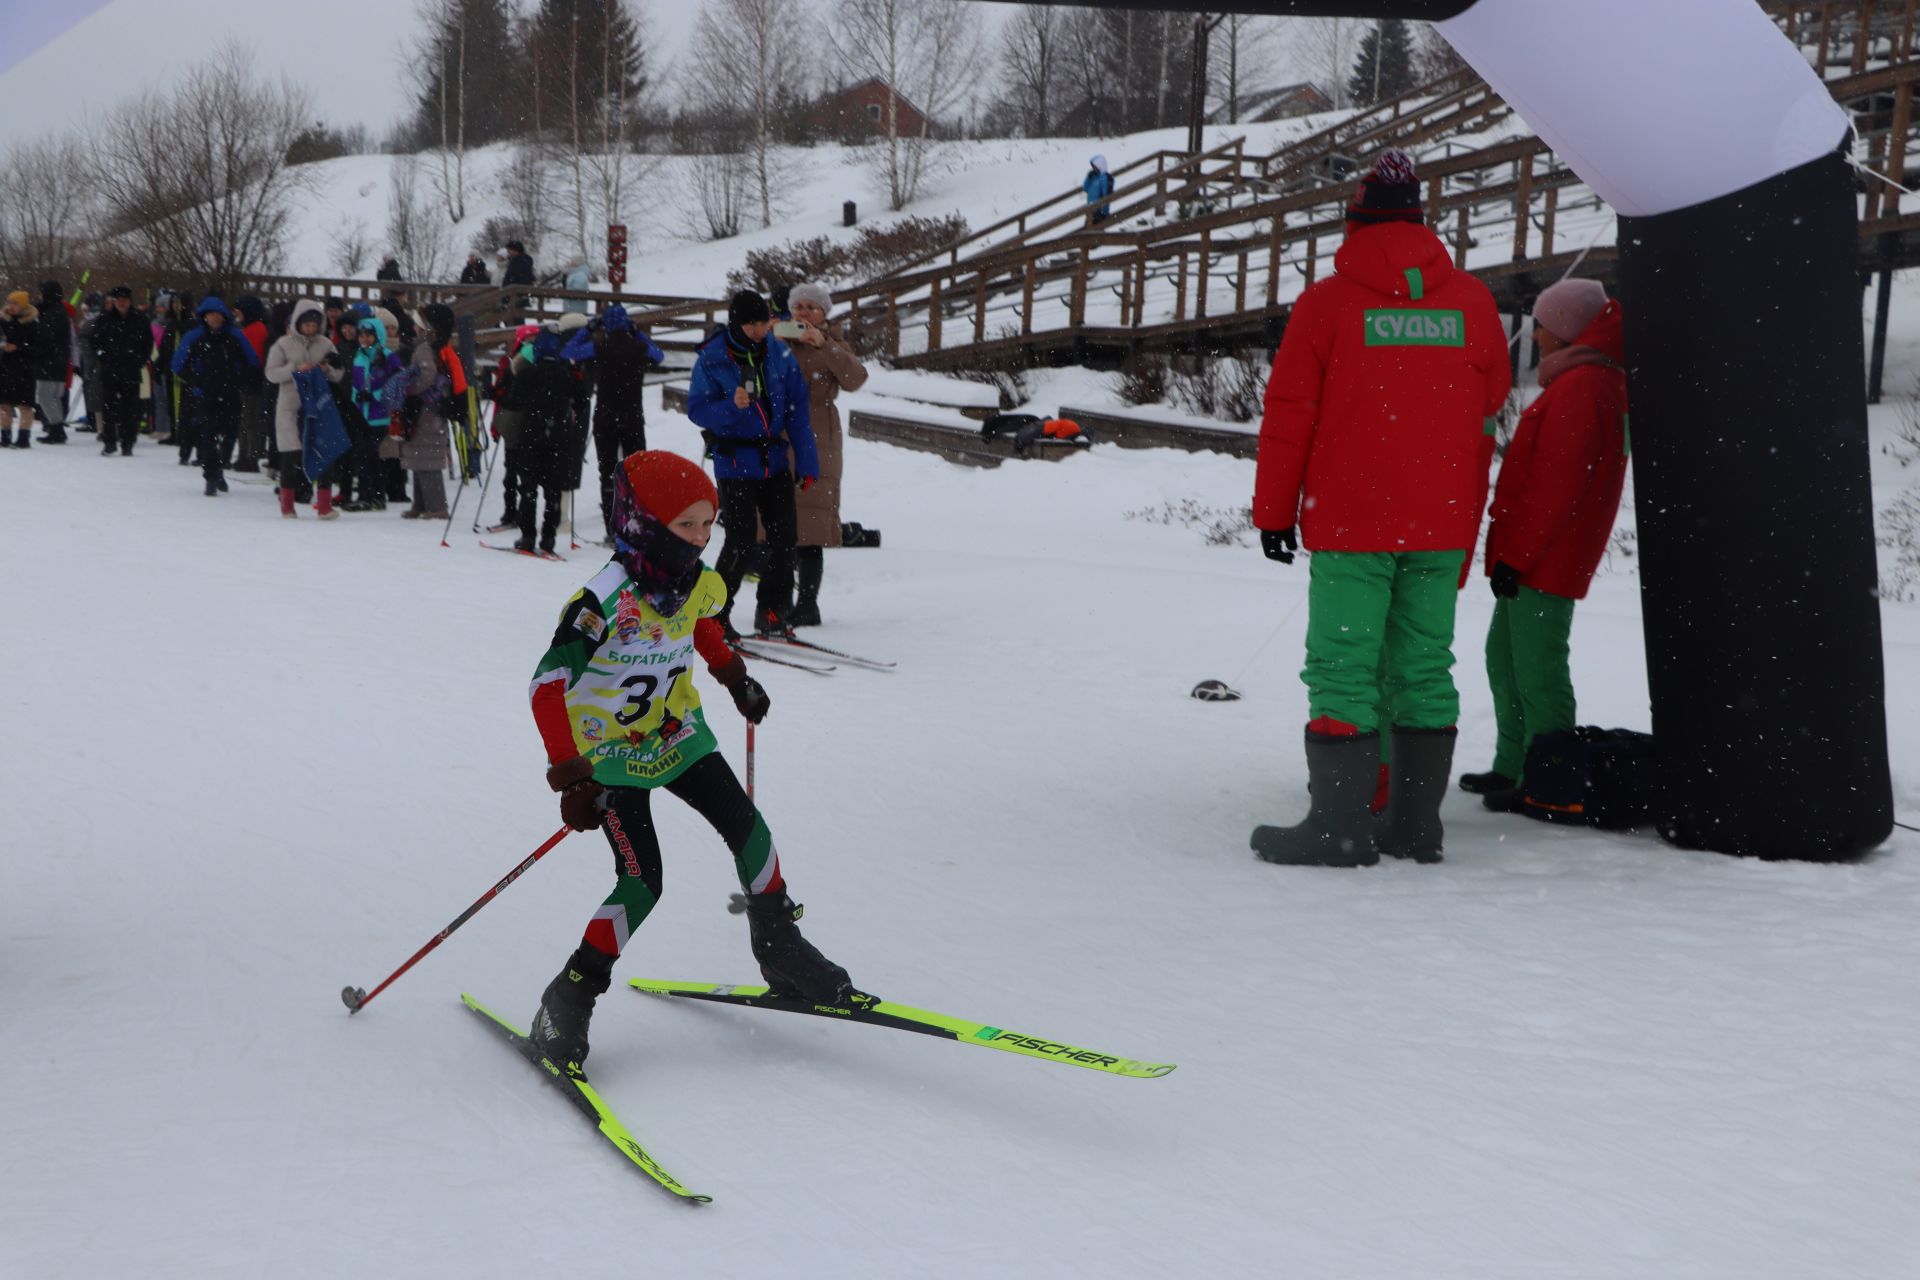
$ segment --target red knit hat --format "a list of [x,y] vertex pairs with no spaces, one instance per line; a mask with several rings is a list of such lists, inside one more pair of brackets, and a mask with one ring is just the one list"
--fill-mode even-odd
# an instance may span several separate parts
[[629,455],[621,464],[634,498],[645,511],[664,524],[697,502],[704,501],[718,505],[717,493],[711,480],[699,465],[677,454],[666,451],[649,450]]

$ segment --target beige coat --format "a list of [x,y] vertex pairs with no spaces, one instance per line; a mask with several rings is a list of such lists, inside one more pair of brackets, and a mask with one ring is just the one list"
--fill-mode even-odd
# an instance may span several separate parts
[[[314,299],[301,299],[290,314],[288,332],[275,342],[269,350],[265,367],[265,378],[278,386],[275,416],[275,439],[277,451],[296,454],[303,448],[299,429],[301,406],[299,391],[293,375],[301,365],[317,364],[330,382],[339,382],[346,372],[344,365],[328,365],[324,357],[336,354],[336,348],[325,336],[325,312]],[[298,332],[299,322],[307,314],[321,320],[321,331],[309,339]]]
[[402,443],[399,456],[403,467],[411,471],[431,471],[448,467],[450,440],[449,428],[439,411],[440,399],[438,384],[443,373],[432,340],[424,331],[416,342],[408,373],[410,394],[419,398],[420,406],[413,430]]
[[804,342],[789,343],[808,385],[810,397],[810,420],[819,460],[819,482],[809,491],[796,493],[798,528],[796,545],[813,547],[837,547],[841,545],[841,489],[844,459],[844,436],[836,399],[842,390],[856,391],[868,381],[869,373],[854,353],[837,325],[828,323],[825,344],[817,349]]

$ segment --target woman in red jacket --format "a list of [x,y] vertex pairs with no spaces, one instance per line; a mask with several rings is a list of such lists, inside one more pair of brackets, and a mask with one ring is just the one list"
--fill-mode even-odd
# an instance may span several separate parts
[[1542,393],[1522,416],[1497,480],[1486,552],[1487,570],[1497,602],[1485,652],[1499,738],[1491,771],[1461,777],[1461,789],[1485,795],[1485,807],[1503,812],[1519,809],[1526,749],[1538,734],[1573,729],[1577,707],[1569,669],[1569,639],[1575,601],[1584,598],[1612,534],[1628,463],[1627,392],[1621,308],[1596,281],[1565,280],[1544,291],[1534,308]]
[[1252,846],[1267,861],[1293,865],[1370,866],[1378,859],[1372,814],[1382,729],[1392,733],[1391,786],[1377,850],[1429,862],[1441,853],[1440,805],[1450,778],[1459,699],[1452,677],[1455,606],[1461,571],[1476,537],[1487,483],[1486,424],[1510,391],[1509,355],[1494,300],[1483,283],[1455,267],[1447,247],[1424,224],[1414,163],[1403,151],[1389,150],[1374,164],[1348,214],[1348,231],[1332,277],[1309,288],[1292,309],[1268,386],[1257,465],[1254,517],[1266,555],[1287,564],[1302,541],[1312,553],[1306,667],[1310,722],[1305,733],[1313,809],[1299,827],[1257,829]]

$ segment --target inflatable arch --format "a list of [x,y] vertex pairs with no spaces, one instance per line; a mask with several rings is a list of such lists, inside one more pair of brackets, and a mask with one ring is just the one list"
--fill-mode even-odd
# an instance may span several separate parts
[[1618,214],[1618,291],[1627,310],[1634,481],[1652,717],[1663,774],[1661,833],[1679,845],[1768,858],[1845,859],[1870,849],[1891,834],[1892,811],[1864,381],[1857,217],[1848,119],[1808,64],[1754,0],[1230,0],[1107,0],[1111,7],[1428,20]]

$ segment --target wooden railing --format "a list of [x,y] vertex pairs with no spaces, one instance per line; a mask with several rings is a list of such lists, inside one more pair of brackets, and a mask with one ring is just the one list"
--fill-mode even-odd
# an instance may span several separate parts
[[[1167,206],[1217,203],[1239,194],[1268,195],[1277,186],[1296,187],[1304,182],[1342,180],[1341,161],[1389,145],[1410,145],[1499,112],[1505,106],[1475,72],[1462,70],[1437,78],[1265,156],[1247,155],[1243,137],[1198,154],[1166,150],[1150,153],[1113,170],[1115,189],[1106,203],[1113,211],[1107,222],[1117,226],[1148,212],[1159,213]],[[951,267],[968,258],[1019,247],[1054,232],[1088,230],[1095,226],[1082,189],[1076,186],[895,268],[891,276],[915,272],[944,260]]]
[[[1002,350],[1100,342],[1131,347],[1192,340],[1199,334],[1233,346],[1284,314],[1298,290],[1328,271],[1344,231],[1345,187],[1299,191],[1157,228],[1077,232],[842,291],[835,299],[866,346],[905,365],[958,365]],[[1597,197],[1535,136],[1423,163],[1427,218],[1452,249],[1456,265],[1472,268],[1502,293],[1519,296],[1573,263],[1584,249],[1592,215],[1606,215]],[[1887,110],[1857,116],[1873,167],[1901,182],[1915,141],[1912,104],[1920,63],[1910,62],[1829,82],[1832,94],[1842,102],[1887,102]],[[1871,239],[1915,230],[1899,209],[1899,191],[1886,182],[1864,178],[1863,237]],[[1498,263],[1472,251],[1490,236],[1505,237],[1509,250]],[[1614,254],[1604,246],[1588,255],[1586,273],[1605,276]],[[1571,243],[1564,219],[1577,211],[1586,221]]]
[[1824,78],[1857,76],[1880,64],[1895,65],[1913,60],[1916,33],[1916,0],[1797,0],[1788,4],[1776,0],[1761,0],[1762,6],[1790,38],[1808,53],[1811,63]]

